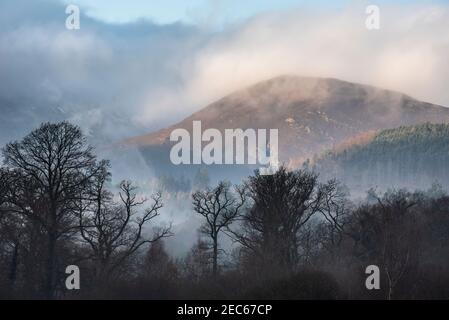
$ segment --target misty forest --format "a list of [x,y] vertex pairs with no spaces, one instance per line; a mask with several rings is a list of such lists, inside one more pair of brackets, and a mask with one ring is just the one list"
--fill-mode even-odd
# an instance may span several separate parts
[[[185,180],[174,180],[168,176],[160,178],[160,188],[148,193],[132,181],[112,182],[110,162],[99,159],[79,128],[67,122],[43,124],[22,139],[8,144],[2,150],[3,165],[0,174],[0,298],[9,299],[322,299],[420,299],[449,298],[449,196],[438,183],[425,190],[397,189],[366,189],[362,198],[353,199],[344,183],[334,178],[322,179],[315,169],[320,165],[307,165],[295,170],[283,166],[273,175],[263,176],[256,171],[235,185],[227,181],[209,182],[205,172],[192,184]],[[165,242],[177,236],[175,228],[163,218],[169,197],[175,197],[176,189],[188,194],[186,208],[193,219],[201,221],[196,240],[188,244],[190,248],[186,255],[173,255],[168,252]],[[403,130],[379,134],[374,140],[377,144],[360,147],[369,149],[366,161],[375,161],[374,152],[382,153],[386,142],[393,141],[399,149]],[[367,290],[366,284],[366,267],[377,265],[380,271],[380,290]],[[80,290],[66,289],[66,266],[78,266],[80,271]],[[345,164],[352,163],[363,155],[353,151]],[[325,163],[336,163],[337,156],[328,154]],[[425,127],[412,132],[431,132]],[[422,146],[427,144],[425,140],[416,138]]]

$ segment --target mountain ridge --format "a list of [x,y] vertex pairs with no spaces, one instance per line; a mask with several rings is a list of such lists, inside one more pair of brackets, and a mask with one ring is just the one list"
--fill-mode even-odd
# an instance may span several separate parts
[[405,125],[413,125],[426,122],[437,123],[449,123],[449,108],[420,101],[402,93],[362,84],[358,84],[331,78],[300,77],[292,75],[283,75],[253,85],[235,92],[216,101],[181,121],[173,125],[155,132],[125,140],[119,143],[121,147],[138,147],[151,164],[152,147],[156,147],[160,151],[162,146],[165,150],[173,144],[169,140],[170,132],[175,129],[182,128],[192,132],[192,121],[201,121],[203,130],[214,128],[222,132],[226,129],[279,129],[279,153],[281,162],[294,165],[313,155],[335,146],[343,141],[366,131],[393,128]]

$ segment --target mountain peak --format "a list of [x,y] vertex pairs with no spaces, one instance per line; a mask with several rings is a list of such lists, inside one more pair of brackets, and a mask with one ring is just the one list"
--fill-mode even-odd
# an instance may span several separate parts
[[279,154],[282,161],[288,163],[294,159],[302,159],[332,147],[349,138],[366,131],[390,128],[427,122],[440,123],[449,121],[449,109],[419,101],[397,92],[331,78],[302,77],[293,75],[282,75],[256,84],[231,94],[213,103],[180,122],[172,126],[151,134],[133,138],[122,143],[126,146],[137,146],[144,149],[153,146],[170,145],[169,137],[173,129],[182,128],[192,133],[192,121],[201,121],[203,130],[210,128],[218,129],[223,133],[225,129],[279,129]]

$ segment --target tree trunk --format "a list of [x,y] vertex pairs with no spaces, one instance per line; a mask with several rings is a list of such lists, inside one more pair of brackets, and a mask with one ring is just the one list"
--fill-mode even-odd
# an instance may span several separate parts
[[214,278],[217,276],[218,272],[218,240],[216,236],[213,240],[213,274]]
[[12,258],[10,268],[9,277],[9,281],[10,289],[13,293],[15,285],[15,284],[17,277],[18,256],[19,252],[19,245],[16,243],[14,246]]
[[45,280],[44,291],[46,299],[54,299],[54,284],[55,262],[56,241],[56,237],[53,232],[49,232],[48,237],[48,241],[46,271],[46,276]]

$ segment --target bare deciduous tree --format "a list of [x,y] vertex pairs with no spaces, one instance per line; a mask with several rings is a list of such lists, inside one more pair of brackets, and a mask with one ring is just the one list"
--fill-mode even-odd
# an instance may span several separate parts
[[242,245],[244,249],[257,257],[263,264],[273,269],[276,264],[280,267],[289,269],[294,267],[298,259],[298,232],[320,208],[323,191],[319,187],[317,176],[306,171],[288,171],[285,167],[281,167],[275,174],[267,176],[257,174],[250,177],[245,186],[251,202],[251,208],[241,217],[242,225],[240,229],[231,231],[234,239]]
[[55,283],[56,248],[59,239],[76,229],[76,219],[73,208],[73,204],[79,197],[80,193],[88,184],[97,171],[104,166],[103,162],[97,163],[96,158],[79,128],[66,122],[56,124],[45,123],[25,137],[23,140],[10,143],[3,149],[4,163],[7,169],[13,172],[10,188],[7,199],[12,211],[25,216],[39,223],[46,235],[47,249],[46,271],[44,285],[44,290],[46,298],[53,298]]
[[337,248],[341,243],[344,238],[346,232],[345,227],[349,215],[352,209],[352,204],[348,199],[348,193],[347,188],[340,184],[337,180],[334,179],[329,181],[321,186],[322,194],[321,204],[318,210],[324,218],[324,220],[317,228],[320,235],[320,243],[329,253],[333,260],[339,257],[337,250]]
[[415,261],[414,261],[420,250],[419,231],[416,227],[415,214],[412,209],[417,203],[413,198],[412,194],[403,190],[385,193],[383,197],[379,197],[374,191],[370,191],[370,196],[375,202],[372,204],[366,204],[359,207],[355,212],[349,229],[349,233],[356,243],[356,248],[360,253],[357,254],[362,261],[371,264],[378,264],[383,270],[386,277],[386,298],[389,300],[394,297],[396,287],[404,277]]
[[148,227],[151,221],[159,215],[159,211],[162,207],[162,195],[158,193],[152,196],[152,204],[141,213],[138,209],[147,202],[147,199],[138,199],[135,187],[128,181],[123,181],[120,185],[120,203],[112,202],[112,195],[105,188],[110,175],[104,170],[97,175],[92,190],[92,197],[90,205],[86,208],[81,208],[79,213],[81,236],[90,246],[93,258],[98,262],[97,271],[97,277],[101,282],[107,278],[129,257],[145,244],[154,243],[163,238],[171,235],[170,227],[160,228],[154,231],[150,237],[144,236],[144,229]]
[[243,190],[236,188],[234,194],[230,189],[230,184],[221,181],[215,188],[196,192],[192,195],[193,201],[193,206],[195,211],[205,218],[205,222],[200,230],[205,235],[212,241],[212,267],[213,275],[216,276],[218,271],[219,235],[235,221],[245,203],[245,195]]

